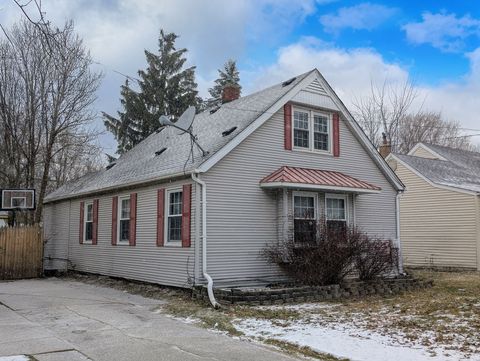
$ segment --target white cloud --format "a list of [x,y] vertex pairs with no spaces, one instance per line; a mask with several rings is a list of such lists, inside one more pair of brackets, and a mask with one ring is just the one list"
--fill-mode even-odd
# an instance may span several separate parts
[[363,3],[353,6],[340,8],[335,14],[327,14],[320,17],[320,22],[324,27],[326,32],[336,33],[345,28],[351,28],[357,30],[372,30],[394,15],[397,10],[383,5],[370,3]]
[[480,37],[480,20],[472,18],[469,14],[462,17],[458,17],[454,14],[447,14],[443,13],[433,14],[429,12],[422,13],[422,21],[405,24],[402,28],[406,33],[407,39],[414,44],[430,44],[434,47],[447,52],[454,52],[461,51],[464,45],[464,40],[471,36]]
[[[274,64],[249,74],[251,86],[245,90],[250,92],[281,81],[310,70],[317,67],[350,110],[353,99],[369,95],[371,82],[380,86],[385,80],[393,85],[405,82],[410,76],[408,68],[398,64],[388,62],[379,53],[372,49],[362,48],[348,50],[334,47],[315,38],[308,38],[280,49],[278,56]],[[423,109],[439,111],[448,119],[458,121],[466,128],[479,129],[478,116],[478,98],[475,94],[480,94],[480,47],[468,55],[470,62],[470,70],[461,80],[445,82],[437,87],[416,85],[419,94],[418,103],[423,102]]]
[[[196,64],[200,95],[206,96],[208,88],[217,75],[216,69],[220,68],[228,58],[243,59],[247,44],[267,43],[275,47],[290,30],[316,11],[316,5],[331,0],[251,0],[235,1],[213,0],[204,1],[188,0],[109,0],[102,1],[92,0],[51,0],[41,2],[47,18],[60,27],[66,19],[73,19],[77,30],[95,60],[104,65],[99,68],[105,72],[105,78],[99,91],[99,100],[96,105],[98,110],[114,114],[119,107],[119,87],[126,80],[114,70],[133,76],[146,65],[144,49],[156,51],[160,28],[180,35],[176,46],[188,48],[188,64]],[[0,23],[7,27],[22,17],[21,10],[11,1],[0,4]],[[26,9],[34,19],[36,12],[33,2]],[[113,146],[114,141],[108,137],[108,144]]]

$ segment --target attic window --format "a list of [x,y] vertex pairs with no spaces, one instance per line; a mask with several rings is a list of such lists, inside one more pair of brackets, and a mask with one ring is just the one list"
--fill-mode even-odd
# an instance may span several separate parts
[[164,147],[165,148],[160,149],[160,150],[155,152],[155,156],[159,156],[160,155],[168,149]]
[[108,170],[112,168],[112,167],[116,165],[116,162],[111,162],[113,163],[109,163],[106,167],[106,170]]
[[282,87],[285,87],[289,85],[295,81],[296,79],[296,77],[295,77],[293,78],[292,78],[282,83]]
[[223,132],[222,131],[222,136],[224,136],[224,137],[229,135],[234,132],[237,128],[237,126],[235,126],[231,128]]
[[213,114],[220,109],[220,106],[219,106],[217,107],[216,107],[210,110],[210,114]]

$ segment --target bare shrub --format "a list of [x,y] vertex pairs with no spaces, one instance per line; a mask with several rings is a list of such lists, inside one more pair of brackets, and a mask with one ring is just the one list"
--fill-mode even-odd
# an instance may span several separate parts
[[304,232],[304,237],[296,240],[292,239],[269,245],[264,249],[264,256],[270,262],[276,264],[289,276],[298,283],[309,285],[320,285],[339,284],[349,275],[357,271],[360,279],[369,280],[392,270],[396,261],[390,242],[371,238],[365,233],[354,227],[349,227],[344,223],[340,226],[336,224],[318,220],[315,231]]
[[364,281],[373,279],[379,276],[390,273],[396,270],[398,266],[398,249],[394,247],[392,241],[386,241],[378,239],[369,239],[367,236],[360,246],[361,252],[358,253],[355,258],[355,268],[358,273],[359,278]]

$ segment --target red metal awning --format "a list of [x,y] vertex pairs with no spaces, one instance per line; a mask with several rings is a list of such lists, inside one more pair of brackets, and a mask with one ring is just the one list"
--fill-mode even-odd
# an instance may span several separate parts
[[305,168],[283,166],[271,174],[267,176],[260,181],[260,186],[264,188],[291,188],[306,189],[323,190],[338,191],[358,193],[377,193],[381,191],[381,188],[369,183],[350,176],[340,172]]

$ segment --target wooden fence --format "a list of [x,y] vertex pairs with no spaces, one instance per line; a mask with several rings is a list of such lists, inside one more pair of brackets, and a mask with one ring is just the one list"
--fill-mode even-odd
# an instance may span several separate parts
[[11,279],[32,278],[41,276],[43,271],[43,241],[42,230],[40,226],[35,225],[33,226],[26,226],[8,227],[0,228],[0,279],[8,280]]

